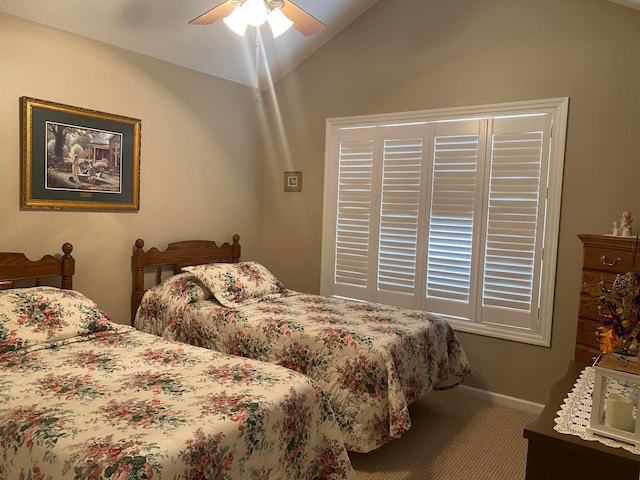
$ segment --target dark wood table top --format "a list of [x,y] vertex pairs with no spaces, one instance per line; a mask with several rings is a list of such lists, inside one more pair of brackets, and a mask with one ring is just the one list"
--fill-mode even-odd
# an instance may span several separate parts
[[563,434],[554,430],[555,420],[563,402],[574,386],[582,370],[590,364],[582,362],[571,361],[567,374],[551,387],[547,403],[540,415],[525,427],[523,434],[530,441],[543,442],[550,446],[579,450],[589,449],[593,453],[600,452],[614,457],[623,462],[635,462],[640,470],[640,455],[633,454],[622,448],[610,447],[599,442],[584,440],[578,436],[570,434]]

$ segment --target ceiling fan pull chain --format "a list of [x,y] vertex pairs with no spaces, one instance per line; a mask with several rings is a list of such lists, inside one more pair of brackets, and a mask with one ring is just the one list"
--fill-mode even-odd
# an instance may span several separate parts
[[259,74],[260,42],[260,29],[256,27],[255,54],[256,63],[255,76],[254,99],[256,103],[260,103],[259,80]]

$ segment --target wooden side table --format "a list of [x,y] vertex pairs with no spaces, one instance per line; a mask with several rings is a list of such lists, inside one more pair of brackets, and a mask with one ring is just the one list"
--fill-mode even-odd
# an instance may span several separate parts
[[551,388],[546,405],[538,417],[526,426],[523,434],[528,440],[526,480],[564,480],[577,477],[582,480],[600,480],[611,478],[618,480],[640,480],[640,455],[635,455],[621,448],[610,447],[599,442],[584,440],[577,436],[568,434],[562,434],[554,430],[555,420],[563,402],[575,384],[582,370],[590,364],[579,362],[571,362],[567,374]]

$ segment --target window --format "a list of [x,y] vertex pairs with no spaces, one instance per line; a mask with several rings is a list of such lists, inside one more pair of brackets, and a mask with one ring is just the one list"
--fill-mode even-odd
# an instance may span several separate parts
[[559,218],[568,98],[528,102],[328,120],[325,165],[321,290],[323,294],[427,310],[446,318],[458,330],[541,345],[550,345]]

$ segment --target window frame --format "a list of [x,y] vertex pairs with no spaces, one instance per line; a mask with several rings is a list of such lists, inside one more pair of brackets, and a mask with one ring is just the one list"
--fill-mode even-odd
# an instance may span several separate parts
[[[534,278],[540,288],[536,327],[523,329],[502,325],[494,325],[435,313],[447,319],[455,330],[542,346],[550,347],[554,299],[563,173],[569,98],[559,98],[429,110],[326,119],[324,188],[321,272],[321,295],[334,295],[332,280],[334,276],[336,240],[336,221],[327,220],[336,217],[337,211],[339,144],[336,132],[346,129],[440,122],[450,120],[475,120],[534,114],[550,114],[552,123],[551,137],[549,141],[549,162],[547,178],[545,216],[542,243],[544,257],[542,273]],[[424,290],[426,267],[426,251],[418,251],[416,257],[418,268],[416,289],[422,289],[419,309],[424,309],[426,298]],[[432,168],[432,145],[425,145],[428,157],[423,171]],[[419,220],[422,233],[428,218],[423,215]],[[423,198],[426,207],[427,199]]]

